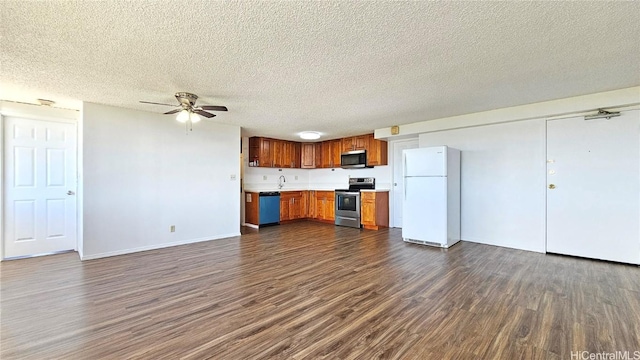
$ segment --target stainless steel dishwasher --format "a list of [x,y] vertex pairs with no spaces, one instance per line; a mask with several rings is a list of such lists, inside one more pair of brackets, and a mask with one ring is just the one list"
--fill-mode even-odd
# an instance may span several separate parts
[[268,225],[279,224],[280,216],[280,192],[259,192],[259,226]]

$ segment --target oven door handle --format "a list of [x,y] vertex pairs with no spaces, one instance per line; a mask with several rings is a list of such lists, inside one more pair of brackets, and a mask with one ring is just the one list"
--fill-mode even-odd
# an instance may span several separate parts
[[351,195],[355,196],[360,195],[360,192],[336,192],[336,195]]

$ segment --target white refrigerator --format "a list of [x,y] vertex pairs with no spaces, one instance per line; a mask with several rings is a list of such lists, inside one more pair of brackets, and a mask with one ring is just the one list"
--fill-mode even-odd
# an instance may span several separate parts
[[437,146],[424,148],[408,149],[403,151],[403,170],[404,190],[402,236],[404,241],[447,248],[460,241],[460,151],[446,146]]

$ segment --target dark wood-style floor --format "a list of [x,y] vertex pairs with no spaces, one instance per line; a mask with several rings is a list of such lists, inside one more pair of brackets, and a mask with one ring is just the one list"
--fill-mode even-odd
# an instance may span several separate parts
[[527,252],[464,242],[446,250],[403,243],[399,229],[368,231],[308,222],[302,222],[250,231],[239,237],[83,262],[73,253],[1,263],[1,359],[178,359],[286,359],[383,359],[571,359],[571,351],[640,351],[640,268],[633,266]]

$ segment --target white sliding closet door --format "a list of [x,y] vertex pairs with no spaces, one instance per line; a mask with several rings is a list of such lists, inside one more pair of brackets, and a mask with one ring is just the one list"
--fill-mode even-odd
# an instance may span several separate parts
[[640,262],[640,111],[626,111],[619,117],[586,121],[581,117],[547,121],[547,252],[636,264]]

